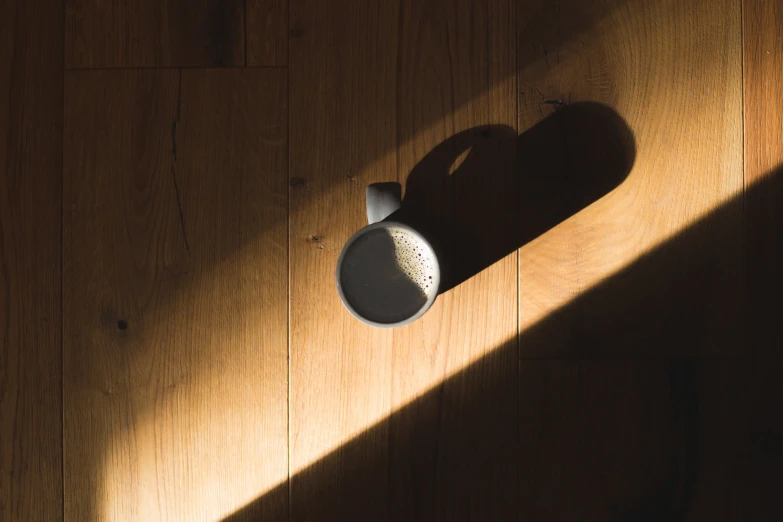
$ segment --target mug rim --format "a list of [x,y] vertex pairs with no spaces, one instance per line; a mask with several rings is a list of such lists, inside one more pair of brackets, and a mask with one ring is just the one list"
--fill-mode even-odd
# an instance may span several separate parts
[[[357,319],[366,324],[381,328],[392,328],[406,325],[411,323],[419,318],[430,309],[439,293],[441,271],[436,251],[428,240],[418,231],[406,224],[396,221],[380,221],[361,228],[352,235],[345,244],[338,258],[335,274],[336,285],[341,302],[350,313]],[[370,319],[360,314],[351,304],[344,293],[341,282],[341,268],[346,254],[350,246],[363,235],[380,228],[400,228],[414,235],[429,248],[433,255],[434,263],[433,285],[435,289],[422,306],[416,313],[400,321],[392,323],[381,323]]]

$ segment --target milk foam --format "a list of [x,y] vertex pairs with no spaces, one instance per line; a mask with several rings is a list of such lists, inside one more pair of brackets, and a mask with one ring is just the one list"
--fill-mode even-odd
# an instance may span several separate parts
[[419,287],[422,293],[428,296],[435,291],[433,277],[436,265],[434,255],[430,248],[417,237],[403,229],[395,228],[388,229],[394,244],[394,253],[397,266],[408,278],[412,282]]
[[437,292],[436,282],[437,264],[434,252],[413,233],[399,227],[385,227],[372,230],[359,237],[348,248],[344,255],[340,276],[340,282],[345,298],[361,316],[379,323],[395,323],[412,316],[424,306],[430,296]]

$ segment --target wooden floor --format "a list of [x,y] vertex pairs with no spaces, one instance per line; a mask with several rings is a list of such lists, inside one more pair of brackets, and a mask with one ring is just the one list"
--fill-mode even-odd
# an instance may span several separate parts
[[[529,521],[574,520],[623,522],[783,520],[783,329],[783,24],[783,0],[366,0],[134,0],[123,2],[4,0],[0,13],[0,521]],[[365,223],[364,187],[376,181],[399,181],[405,186],[405,211],[442,242],[446,272],[444,291],[424,318],[398,330],[376,330],[356,322],[339,302],[332,275],[342,244]]]

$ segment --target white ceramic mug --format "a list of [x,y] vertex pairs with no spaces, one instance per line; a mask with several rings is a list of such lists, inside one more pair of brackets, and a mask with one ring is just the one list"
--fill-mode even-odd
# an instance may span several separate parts
[[409,324],[423,315],[432,305],[437,297],[441,273],[436,252],[424,236],[409,225],[388,218],[401,207],[401,187],[398,182],[372,184],[367,187],[366,194],[367,213],[369,224],[358,231],[347,241],[338,259],[335,275],[338,293],[343,303],[350,313],[363,322],[376,327],[390,328]]

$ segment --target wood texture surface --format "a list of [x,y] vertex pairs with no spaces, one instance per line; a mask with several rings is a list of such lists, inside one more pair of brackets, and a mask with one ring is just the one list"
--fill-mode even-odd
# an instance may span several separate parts
[[62,450],[61,441],[62,411],[61,373],[61,232],[62,96],[62,4],[58,2],[11,0],[0,4],[0,520],[11,522],[45,520],[54,522],[62,520]]
[[723,456],[724,472],[721,476],[725,490],[735,492],[723,503],[738,513],[737,519],[776,520],[783,518],[783,510],[777,492],[783,489],[783,476],[780,472],[783,450],[783,358],[779,348],[783,343],[783,334],[780,329],[780,297],[783,293],[783,210],[783,199],[783,30],[779,22],[783,17],[783,1],[743,0],[745,176],[745,195],[748,304],[746,310],[749,357],[741,361],[723,361],[713,369],[713,416],[732,428],[715,448]]
[[[783,0],[432,0],[65,1],[65,5],[7,0],[0,13],[0,521],[251,521],[391,520],[781,521],[783,396],[779,300],[783,290]],[[400,181],[406,202],[397,218],[419,225],[440,250],[445,290],[423,319],[397,330],[377,330],[358,323],[341,305],[333,283],[336,259],[347,238],[366,223],[364,188],[374,181]]]
[[244,64],[245,36],[244,4],[242,0],[134,0],[118,2],[97,2],[90,0],[66,0],[66,47],[65,68],[163,67],[180,66],[239,66]]
[[245,4],[246,8],[246,36],[247,40],[246,49],[246,62],[248,66],[288,66],[288,40],[289,36],[288,25],[288,0],[247,0]]
[[[291,78],[291,427],[292,519],[297,520],[343,520],[492,517],[508,514],[513,502],[516,471],[512,463],[516,430],[516,351],[504,350],[505,358],[484,362],[482,370],[433,394],[431,400],[400,413],[336,452],[334,459],[318,460],[411,400],[511,338],[512,348],[515,330],[516,266],[514,255],[441,298],[420,322],[395,331],[371,329],[352,318],[339,302],[333,279],[335,262],[345,239],[366,223],[364,189],[371,181],[405,181],[408,174],[431,149],[459,131],[490,122],[514,127],[514,11],[511,2],[372,2],[368,3],[303,1],[292,3]],[[476,423],[466,417],[465,401],[488,384],[510,391],[481,413]],[[500,451],[491,456],[469,450],[481,437]],[[436,197],[459,204],[459,187]],[[453,227],[461,226],[453,213],[443,219]]]
[[750,294],[749,331],[756,338],[752,341],[756,350],[767,352],[769,346],[780,346],[783,341],[783,334],[777,326],[780,306],[776,305],[783,291],[783,276],[779,273],[783,262],[783,182],[777,181],[783,174],[783,30],[779,22],[783,16],[783,1],[746,0],[744,6],[744,37],[745,177],[747,190],[752,192],[754,186],[760,185],[764,187],[747,205],[748,265],[748,281]]
[[[69,311],[64,321],[64,382],[65,520],[218,520],[287,477],[287,311],[286,78],[284,70],[258,70],[72,71],[66,77],[64,202],[64,305]],[[287,497],[266,501],[254,515],[286,516]]]
[[[550,314],[741,193],[743,186],[742,161],[742,56],[739,0],[717,2],[654,0],[591,2],[565,0],[558,2],[522,2],[519,15],[519,132],[523,132],[564,103],[586,100],[604,103],[618,112],[634,133],[637,153],[633,170],[618,189],[520,251],[520,333],[533,329],[520,347],[522,357],[621,355],[625,356],[714,355],[742,353],[743,251],[741,206],[732,206],[734,213],[721,213],[678,259],[659,255],[660,266],[638,273],[638,279],[612,293],[612,298],[583,309],[570,308],[568,313]],[[537,329],[533,326],[544,317],[557,327]]]

